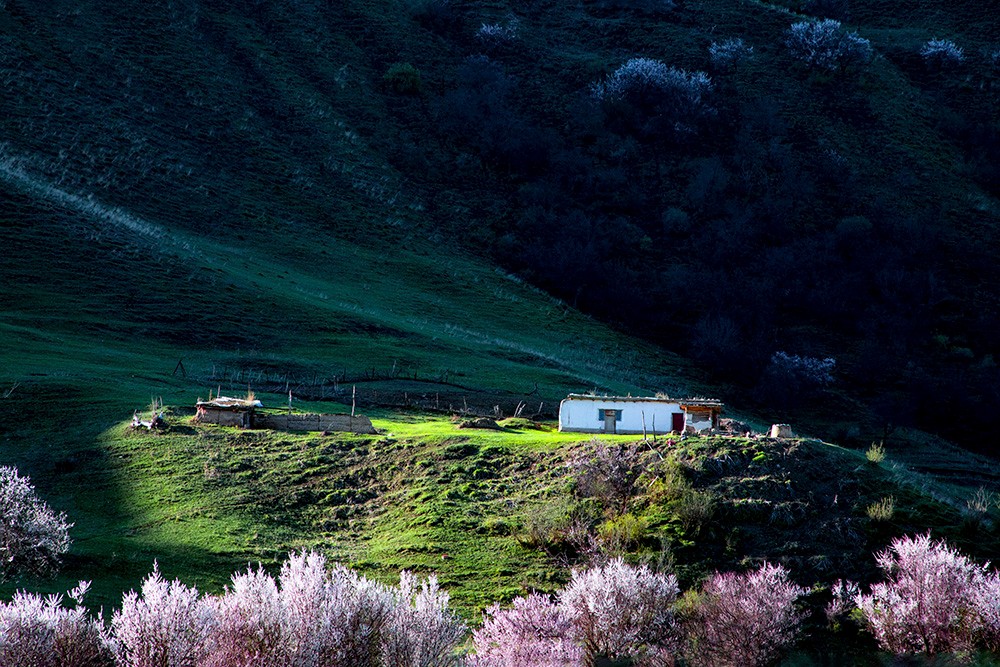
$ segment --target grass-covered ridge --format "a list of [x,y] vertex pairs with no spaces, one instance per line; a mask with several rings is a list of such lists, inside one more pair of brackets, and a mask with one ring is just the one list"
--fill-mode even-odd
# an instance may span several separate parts
[[[58,590],[80,578],[94,579],[93,603],[117,606],[122,591],[136,586],[157,559],[163,573],[209,591],[220,590],[232,572],[256,561],[273,566],[294,550],[315,549],[372,577],[391,582],[402,568],[437,576],[463,614],[472,619],[488,604],[532,591],[551,591],[566,582],[570,565],[587,561],[589,547],[675,571],[688,588],[716,569],[745,569],[766,560],[784,564],[802,584],[822,586],[841,576],[863,581],[874,576],[871,554],[894,536],[930,528],[973,554],[986,554],[995,547],[994,507],[970,517],[960,496],[938,496],[894,472],[887,461],[874,466],[860,453],[818,442],[722,437],[660,438],[643,444],[628,436],[584,437],[523,419],[501,421],[502,431],[459,428],[451,418],[409,412],[375,414],[376,435],[290,433],[196,425],[186,415],[168,413],[169,430],[162,433],[133,430],[123,421],[95,435],[89,447],[49,437],[47,451],[21,451],[44,498],[75,520],[75,542],[57,581],[11,583]],[[636,475],[626,496],[595,494],[582,477],[599,447],[633,454]],[[887,497],[894,499],[894,514],[872,519],[869,506]]]

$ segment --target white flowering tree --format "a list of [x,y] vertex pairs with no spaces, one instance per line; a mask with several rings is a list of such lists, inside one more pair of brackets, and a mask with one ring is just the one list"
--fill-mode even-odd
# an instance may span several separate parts
[[718,42],[712,42],[708,49],[710,60],[715,70],[720,71],[734,71],[743,63],[753,56],[753,47],[745,43],[742,38],[733,38]]
[[931,39],[921,47],[920,54],[928,68],[944,70],[954,68],[964,62],[965,57],[964,50],[951,40],[941,39]]
[[437,580],[433,575],[422,581],[410,572],[405,571],[400,574],[399,587],[393,590],[394,602],[383,644],[383,666],[388,667],[447,667],[456,664],[454,649],[465,637],[466,627],[448,607],[449,595],[439,587]]
[[583,664],[583,651],[580,645],[575,641],[572,620],[562,607],[548,596],[536,594],[514,599],[512,607],[505,609],[496,604],[485,612],[482,626],[472,634],[476,653],[469,658],[469,667],[521,667],[528,665],[535,667],[578,667]]
[[124,667],[185,667],[198,664],[209,655],[209,636],[216,624],[216,610],[209,600],[200,596],[197,590],[178,581],[168,582],[160,573],[155,563],[153,573],[142,583],[141,592],[131,591],[124,596],[121,609],[115,612],[112,619],[113,644],[118,664]]
[[840,22],[832,19],[826,19],[818,21],[805,21],[793,23],[786,34],[785,43],[791,55],[810,67],[830,71],[844,70],[851,66],[861,66],[870,61],[873,53],[870,41],[860,36],[855,32],[848,32],[843,29]]
[[644,566],[634,567],[616,559],[603,566],[574,572],[571,581],[555,600],[538,594],[516,599],[510,608],[493,607],[485,613],[483,626],[473,634],[475,654],[470,657],[469,667],[583,667],[608,661],[645,666],[675,665],[682,651],[688,664],[701,667],[753,667],[767,664],[796,640],[803,617],[795,603],[807,590],[794,584],[783,567],[769,564],[747,573],[718,573],[709,578],[699,593],[683,600],[681,620],[675,616],[678,588],[676,577],[652,571]]
[[70,526],[64,513],[56,513],[42,500],[38,497],[28,477],[21,477],[15,467],[0,467],[0,581],[24,574],[44,575],[53,573],[58,567],[61,556],[67,552],[71,543],[68,533]]
[[616,558],[603,566],[573,571],[571,581],[555,600],[538,594],[516,599],[510,608],[492,607],[485,612],[483,626],[473,634],[475,652],[469,662],[470,667],[577,667],[600,664],[600,660],[625,661],[638,665],[671,665],[677,644],[673,608],[679,590],[675,576],[654,572],[645,566],[633,567]]
[[679,591],[677,580],[674,575],[655,572],[644,566],[633,567],[626,564],[620,559],[614,559],[604,566],[573,571],[571,581],[559,596],[560,606],[572,622],[573,634],[582,647],[587,664],[591,664],[599,655],[613,660],[630,659],[643,663],[656,662],[659,655],[672,653],[676,645],[676,639],[673,607]]
[[602,81],[591,86],[592,96],[614,115],[626,118],[633,131],[648,135],[664,134],[678,136],[693,134],[701,120],[715,113],[709,99],[712,88],[712,80],[706,73],[698,71],[693,72],[669,66],[658,60],[640,57],[628,60]]
[[68,608],[63,605],[63,595],[42,596],[18,591],[9,602],[0,602],[0,667],[112,667],[113,660],[104,627],[99,621],[88,615],[81,605],[91,583],[82,581],[68,594],[74,605]]
[[221,596],[200,596],[195,589],[164,580],[157,569],[144,582],[141,593],[130,592],[112,621],[112,637],[120,667],[449,667],[458,664],[454,648],[467,632],[463,623],[448,608],[448,595],[439,589],[434,577],[421,581],[404,571],[399,587],[390,587],[367,579],[338,564],[328,571],[325,559],[317,553],[292,554],[276,579],[259,567],[233,575],[230,585]]
[[504,46],[508,46],[512,44],[517,40],[518,34],[519,24],[516,19],[511,19],[506,24],[494,23],[482,23],[476,34],[476,38],[483,47],[489,50],[494,50]]

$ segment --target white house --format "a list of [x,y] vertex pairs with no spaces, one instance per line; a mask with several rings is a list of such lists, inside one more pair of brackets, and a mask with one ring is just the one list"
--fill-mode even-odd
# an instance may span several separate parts
[[682,433],[691,431],[702,432],[719,426],[719,417],[723,407],[722,402],[714,399],[694,398],[596,396],[592,395],[571,394],[560,403],[559,418],[559,430],[589,433],[648,434],[675,432]]

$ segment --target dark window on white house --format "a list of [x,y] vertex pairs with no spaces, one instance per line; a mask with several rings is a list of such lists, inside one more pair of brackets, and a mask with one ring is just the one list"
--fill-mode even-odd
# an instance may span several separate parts
[[[607,411],[603,409],[598,409],[598,421],[603,422],[605,421],[605,414]],[[615,421],[618,422],[622,421],[622,410],[615,410]]]

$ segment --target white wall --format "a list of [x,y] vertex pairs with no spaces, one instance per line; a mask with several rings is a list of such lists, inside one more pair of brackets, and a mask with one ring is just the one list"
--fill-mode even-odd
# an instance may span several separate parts
[[[643,415],[647,434],[653,434],[654,424],[656,433],[666,433],[670,431],[673,413],[683,413],[679,403],[656,401],[617,401],[595,398],[568,398],[561,401],[559,416],[559,430],[564,431],[587,432],[600,433],[606,430],[602,411],[613,409],[622,411],[621,420],[616,423],[616,433],[643,434]],[[703,428],[708,428],[712,425],[708,422]]]
[[[693,415],[688,412],[686,426],[692,427],[698,432],[711,429],[713,425],[710,417],[706,417],[703,415]],[[699,421],[695,421],[695,419],[700,419]]]

